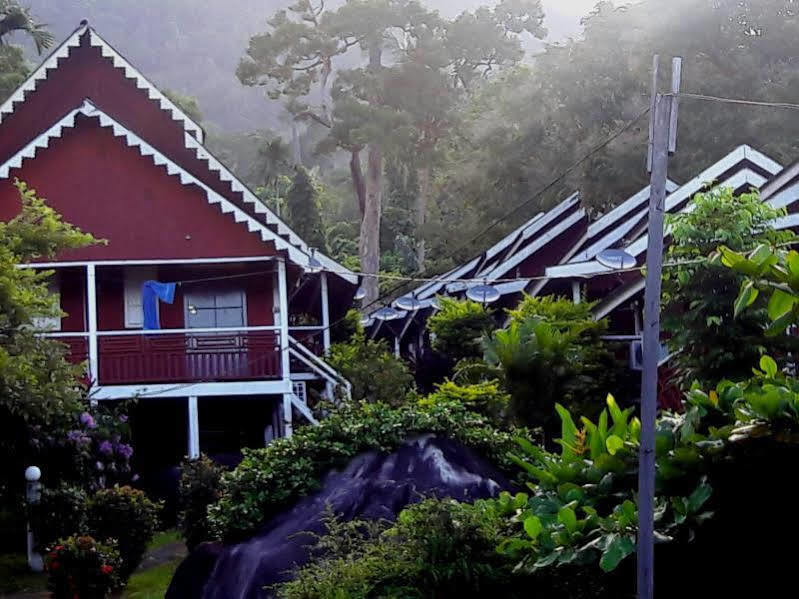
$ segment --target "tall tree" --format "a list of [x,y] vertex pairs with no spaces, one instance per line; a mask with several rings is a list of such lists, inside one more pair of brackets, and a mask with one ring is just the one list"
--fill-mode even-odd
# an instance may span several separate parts
[[318,192],[313,178],[303,166],[296,166],[292,184],[286,196],[286,219],[295,232],[312,247],[326,251],[326,247],[324,229],[318,206]]
[[[343,149],[349,153],[351,178],[361,216],[359,254],[363,273],[374,275],[378,270],[384,156],[397,145],[406,145],[415,137],[420,144],[429,144],[429,134],[419,132],[429,129],[440,109],[429,106],[412,109],[429,90],[464,87],[476,77],[521,56],[518,34],[526,31],[542,35],[540,0],[504,0],[494,10],[482,9],[449,22],[414,0],[349,0],[336,10],[325,10],[324,4],[314,5],[308,0],[300,0],[287,11],[279,11],[269,22],[269,31],[251,39],[247,54],[238,67],[238,76],[244,84],[266,86],[272,98],[281,98],[297,119],[309,119],[327,126],[330,135],[320,146],[324,150]],[[436,83],[420,94],[419,87],[426,84],[411,77],[411,87],[402,84],[409,76],[429,74]],[[370,276],[365,283],[368,302],[378,297],[377,280]],[[467,28],[491,35],[488,39],[468,39]],[[366,151],[366,173],[360,160],[362,151]],[[355,48],[361,49],[364,58],[358,59]]]

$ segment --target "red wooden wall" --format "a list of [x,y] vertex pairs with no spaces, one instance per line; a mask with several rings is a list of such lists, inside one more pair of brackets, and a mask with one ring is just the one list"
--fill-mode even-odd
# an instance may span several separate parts
[[52,140],[49,148],[40,150],[34,160],[26,160],[21,168],[12,170],[10,179],[0,182],[0,219],[7,220],[19,212],[19,199],[11,181],[15,177],[27,181],[69,222],[94,235],[107,240],[108,244],[65,252],[60,258],[71,260],[144,259],[262,256],[274,254],[274,245],[261,240],[259,234],[248,232],[245,225],[235,222],[231,214],[222,214],[218,206],[208,204],[204,193],[199,187],[182,184],[177,177],[167,175],[165,168],[155,166],[149,157],[142,157],[136,148],[129,148],[108,129],[100,127],[96,119],[81,118],[74,129],[65,130],[62,138]]

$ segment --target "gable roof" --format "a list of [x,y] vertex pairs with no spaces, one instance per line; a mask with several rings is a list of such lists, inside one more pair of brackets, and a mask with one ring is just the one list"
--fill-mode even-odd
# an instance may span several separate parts
[[[690,201],[694,194],[710,183],[732,186],[737,189],[749,186],[759,188],[772,176],[780,172],[783,168],[778,163],[747,145],[742,145],[737,148],[667,196],[665,202],[665,210],[670,213],[685,212],[693,209]],[[636,258],[646,251],[648,240],[646,229],[646,210],[634,214],[626,221],[622,221],[615,229],[591,246],[592,256],[587,260],[571,262],[567,264],[553,266],[546,269],[546,275],[551,278],[589,277],[598,274],[606,274],[612,270],[598,263],[594,258],[602,250],[615,246],[631,228],[630,221],[636,226],[641,215],[645,218],[632,241],[620,246]]]
[[[72,110],[10,158],[0,166],[0,179],[8,179],[11,169],[22,167],[24,160],[34,158],[39,150],[48,147],[52,139],[61,137],[65,129],[74,128],[79,115],[98,120],[99,126],[111,129],[115,137],[130,147],[136,148],[142,156],[149,157],[156,166],[163,167],[169,175],[177,177],[183,185],[195,185],[205,193],[206,200],[209,204],[218,206],[222,214],[228,214],[250,232],[259,234],[263,242],[273,242],[278,251],[285,251],[292,262],[301,267],[307,267],[311,256],[286,240],[263,223],[249,215],[229,200],[200,181],[190,173],[94,105],[89,100],[85,100],[82,105]],[[358,279],[355,274],[336,265],[335,273],[352,284],[356,284]],[[316,256],[321,262],[322,255]]]
[[98,34],[94,29],[84,22],[41,63],[12,95],[0,105],[0,123],[8,115],[13,114],[16,105],[24,101],[27,94],[35,92],[40,82],[46,80],[50,72],[58,68],[59,61],[68,58],[72,50],[80,46],[82,37],[88,33],[90,45],[100,49],[102,56],[110,60],[115,67],[123,70],[126,77],[135,81],[137,87],[145,91],[150,99],[157,101],[162,109],[168,112],[174,120],[182,123],[184,130],[202,141],[204,134],[202,128],[187,115]]

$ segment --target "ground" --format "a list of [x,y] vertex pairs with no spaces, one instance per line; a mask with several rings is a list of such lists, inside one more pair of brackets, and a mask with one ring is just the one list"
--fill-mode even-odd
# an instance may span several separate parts
[[[174,572],[180,562],[186,554],[186,548],[176,530],[170,530],[159,533],[155,536],[141,565],[133,575],[125,589],[118,595],[119,599],[162,599]],[[45,599],[50,596],[46,591],[46,577],[42,574],[35,574],[28,571],[25,556],[21,554],[0,555],[0,599]]]

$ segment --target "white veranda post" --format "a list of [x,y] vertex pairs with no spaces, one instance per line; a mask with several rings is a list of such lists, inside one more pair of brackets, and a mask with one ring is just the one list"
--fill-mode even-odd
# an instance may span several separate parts
[[291,397],[292,393],[290,366],[289,341],[289,315],[287,289],[286,266],[284,258],[278,258],[278,285],[280,340],[281,366],[282,379],[286,387],[283,393],[283,412],[284,436],[288,437],[292,436],[293,428],[292,422],[293,418]]

